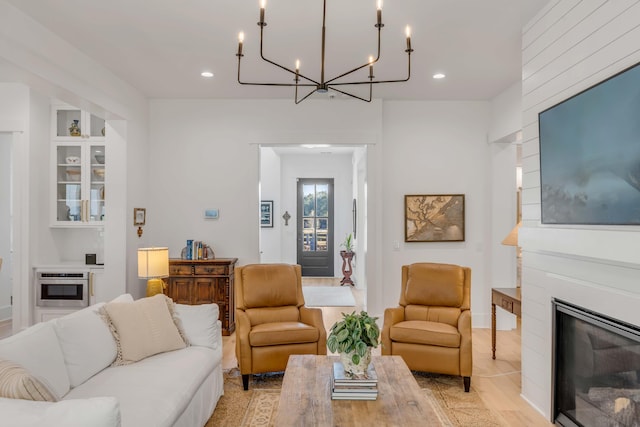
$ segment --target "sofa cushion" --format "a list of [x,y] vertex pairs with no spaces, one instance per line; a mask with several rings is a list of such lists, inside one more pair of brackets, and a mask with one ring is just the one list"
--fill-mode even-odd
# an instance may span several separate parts
[[71,390],[65,399],[76,399],[107,395],[116,397],[120,403],[121,415],[127,426],[144,427],[170,427],[186,409],[194,395],[206,377],[215,369],[220,367],[222,358],[222,349],[214,350],[205,347],[191,346],[182,350],[162,353],[147,358],[133,364],[111,367],[90,378],[87,382]]
[[42,382],[48,389],[54,393],[57,399],[61,398],[70,390],[70,383],[61,349],[52,322],[42,322],[34,325],[14,335],[0,341],[0,358],[12,361],[19,364]]
[[107,367],[115,360],[117,353],[116,343],[107,325],[98,313],[99,308],[105,305],[100,303],[52,321],[60,343],[69,377],[71,387],[76,387],[98,372]]
[[411,343],[444,347],[456,348],[460,348],[460,335],[457,329],[453,326],[441,323],[426,321],[404,321],[396,324],[390,328],[389,335],[392,341],[396,342]]
[[158,353],[180,349],[186,346],[185,342],[181,337],[170,312],[164,295],[158,294],[151,297],[145,298],[132,302],[109,302],[104,307],[104,311],[108,316],[118,347],[118,354],[115,363],[117,365],[135,362]]
[[216,349],[219,345],[217,338],[220,334],[219,313],[219,308],[217,304],[186,305],[180,304],[175,304],[174,307],[176,316],[179,320],[182,326],[185,335],[190,345],[203,346]]
[[7,399],[0,398],[0,413],[2,417],[0,424],[9,420],[11,427],[56,427],[60,426],[69,427],[120,427],[120,415],[118,401],[113,397],[97,397],[89,399],[66,400],[54,403],[50,402],[34,402],[25,400]]
[[48,401],[52,402],[57,401],[56,396],[40,381],[17,363],[11,361],[0,359],[0,397],[38,401]]
[[280,322],[276,323],[266,323],[254,326],[249,333],[249,342],[252,347],[268,346],[289,344],[310,343],[317,342],[319,337],[319,332],[317,328],[298,322]]

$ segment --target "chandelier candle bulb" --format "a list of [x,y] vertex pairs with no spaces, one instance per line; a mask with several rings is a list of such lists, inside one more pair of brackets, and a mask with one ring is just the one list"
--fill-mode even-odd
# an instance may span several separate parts
[[406,26],[405,33],[406,31],[406,39],[407,51],[411,51],[411,30],[409,26]]
[[260,9],[260,22],[258,23],[263,24],[264,22],[265,8],[266,4],[266,0],[261,0]]
[[374,64],[373,56],[369,56],[369,78],[373,78],[374,77],[373,72],[373,62]]
[[381,24],[382,3],[382,0],[378,0],[377,5],[377,25],[380,26]]
[[240,56],[242,55],[242,51],[244,38],[244,33],[242,32],[240,32],[238,36],[238,42],[239,40],[238,49],[238,54],[236,55]]

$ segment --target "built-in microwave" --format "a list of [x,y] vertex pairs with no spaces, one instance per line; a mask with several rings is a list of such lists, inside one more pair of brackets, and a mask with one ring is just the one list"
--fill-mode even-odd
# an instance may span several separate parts
[[89,271],[66,272],[46,271],[37,271],[35,280],[36,286],[36,305],[40,307],[85,307],[89,305]]

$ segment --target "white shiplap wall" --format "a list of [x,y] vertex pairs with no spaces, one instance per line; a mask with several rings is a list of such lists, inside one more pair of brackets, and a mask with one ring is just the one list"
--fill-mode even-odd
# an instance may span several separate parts
[[540,198],[538,113],[640,61],[640,0],[553,0],[523,28],[523,227],[519,236],[523,249],[522,396],[551,420],[552,414],[552,321],[551,298],[558,298],[636,325],[640,323],[640,227],[576,227],[540,225]]

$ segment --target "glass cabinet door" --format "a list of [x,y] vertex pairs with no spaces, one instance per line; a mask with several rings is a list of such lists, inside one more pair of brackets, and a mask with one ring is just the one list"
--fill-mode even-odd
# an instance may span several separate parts
[[80,221],[82,218],[82,147],[78,145],[61,145],[57,147],[56,158],[56,220],[63,222]]
[[105,192],[105,147],[103,146],[92,145],[90,148],[90,155],[89,161],[91,166],[89,194],[88,198],[89,202],[89,221],[101,221],[104,219],[105,211],[105,204],[104,200]]

